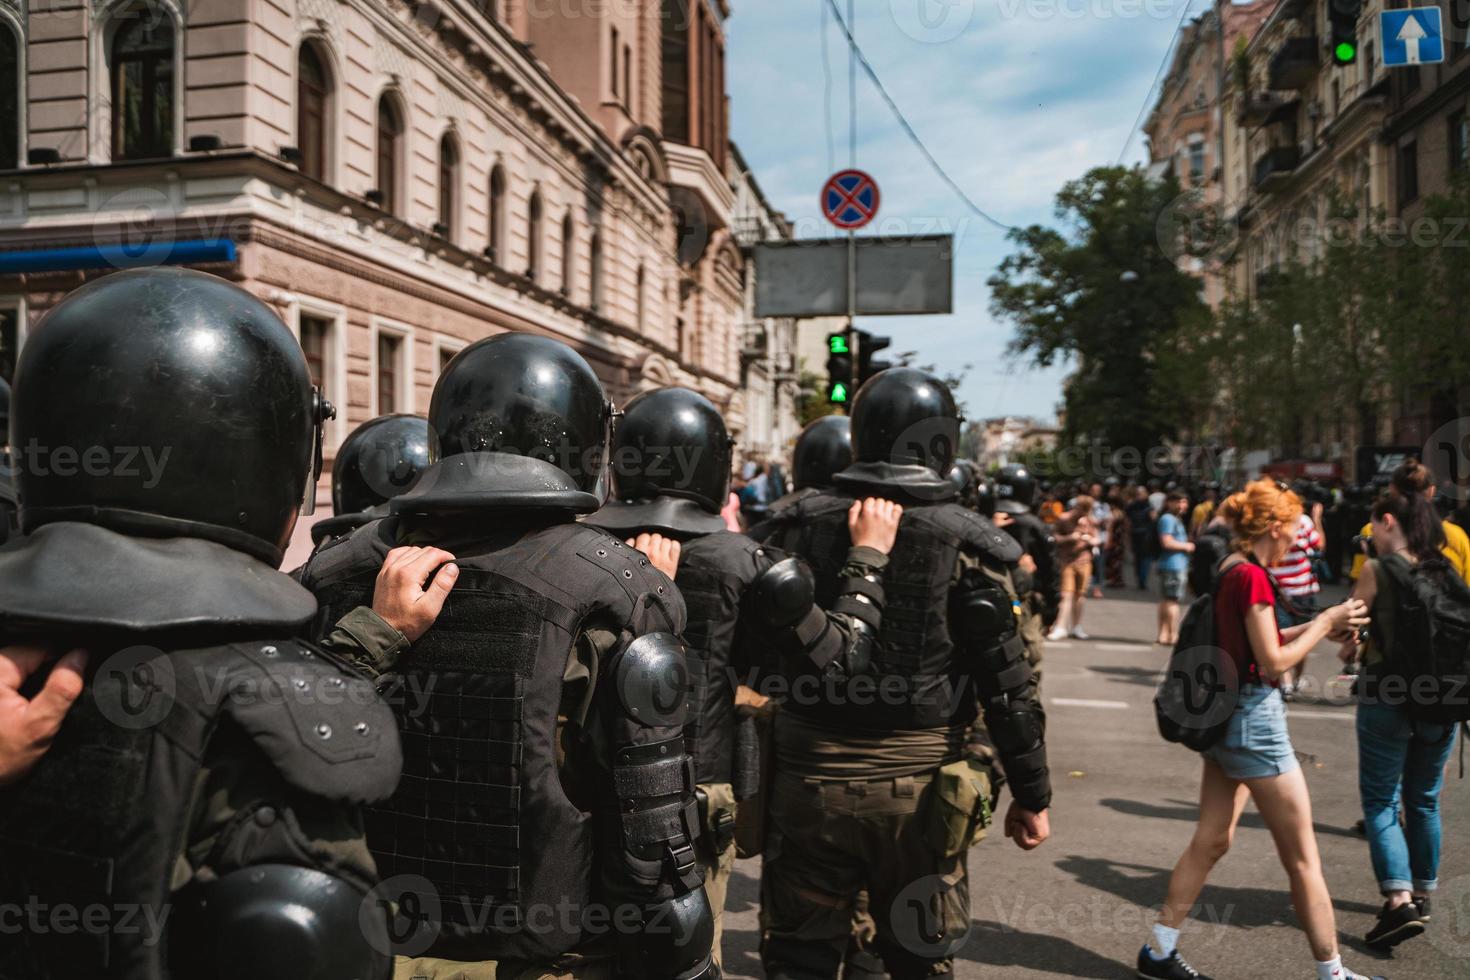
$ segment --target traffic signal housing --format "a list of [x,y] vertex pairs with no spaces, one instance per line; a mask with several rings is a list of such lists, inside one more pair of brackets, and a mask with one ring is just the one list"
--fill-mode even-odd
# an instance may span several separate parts
[[873,355],[891,346],[892,338],[875,336],[859,330],[858,376],[857,381],[859,388],[876,374],[893,367],[891,362],[884,360],[876,360]]
[[828,384],[828,403],[845,405],[850,401],[853,393],[853,359],[849,333],[832,333],[828,337],[829,357],[827,362]]
[[1362,0],[1329,0],[1328,5],[1329,36],[1329,46],[1335,66],[1344,67],[1356,64],[1359,52],[1358,29],[1358,22],[1362,6]]

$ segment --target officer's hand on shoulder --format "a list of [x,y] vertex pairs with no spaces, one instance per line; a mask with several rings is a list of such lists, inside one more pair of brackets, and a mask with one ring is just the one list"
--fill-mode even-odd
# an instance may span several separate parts
[[879,498],[867,498],[853,504],[848,513],[848,520],[851,542],[854,547],[868,547],[887,555],[894,546],[903,510],[902,506],[892,501]]
[[51,657],[46,650],[26,647],[0,648],[0,786],[12,783],[27,774],[49,747],[66,714],[83,690],[82,672],[88,655],[82,651],[71,651],[54,664],[42,690],[29,700],[21,692],[21,688]]
[[412,643],[417,641],[436,620],[459,575],[459,568],[453,564],[454,555],[444,550],[430,547],[400,547],[388,553],[376,579],[372,609],[377,615],[400,632]]
[[678,541],[664,537],[658,534],[643,533],[634,538],[627,539],[626,543],[646,556],[652,565],[670,579],[675,577],[681,552],[681,547]]
[[1034,850],[1050,837],[1049,810],[1043,810],[1039,814],[1026,809],[1013,801],[1008,810],[1005,821],[1005,833],[1023,850]]

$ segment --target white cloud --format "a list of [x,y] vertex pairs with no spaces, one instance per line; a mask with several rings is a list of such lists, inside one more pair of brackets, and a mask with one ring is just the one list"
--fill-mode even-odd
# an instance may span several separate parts
[[[1064,182],[1117,158],[1182,12],[1175,0],[866,0],[859,5],[857,39],[887,87],[934,154],[977,204],[1008,224],[1052,223],[1054,195]],[[884,189],[879,223],[957,232],[955,314],[937,317],[873,318],[860,325],[894,338],[894,350],[917,350],[923,362],[975,365],[962,392],[973,416],[1007,413],[1052,415],[1065,369],[1030,370],[1003,357],[1013,328],[992,318],[985,280],[1011,249],[1002,232],[973,215],[930,170],[864,77],[859,77],[859,165],[873,172]],[[822,0],[742,0],[729,23],[729,77],[734,135],[771,200],[807,230],[821,227],[816,195],[828,169],[820,22]],[[847,163],[847,55],[845,43],[834,26],[829,33],[833,140],[839,167]],[[1129,161],[1141,157],[1142,136],[1133,139]],[[961,32],[954,29],[967,9],[972,11]],[[930,44],[911,35],[950,38]]]

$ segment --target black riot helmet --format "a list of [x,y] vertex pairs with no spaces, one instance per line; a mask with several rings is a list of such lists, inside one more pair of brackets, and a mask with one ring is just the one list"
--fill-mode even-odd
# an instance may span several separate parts
[[952,392],[942,381],[919,369],[900,367],[880,372],[863,385],[853,401],[851,417],[855,461],[868,463],[924,467],[942,479],[946,477],[956,455],[960,431],[960,417]]
[[52,522],[77,521],[140,536],[204,538],[279,565],[300,509],[310,507],[321,462],[320,432],[333,410],[313,388],[302,348],[282,321],[259,299],[218,277],[175,267],[116,272],[74,291],[44,317],[22,351],[16,370],[12,410],[22,527],[27,533]]
[[728,501],[733,445],[720,412],[705,396],[687,388],[667,387],[641,393],[629,402],[616,427],[612,459],[613,495],[620,501],[649,500],[664,495],[693,501],[708,513],[718,515]]
[[1035,506],[1038,489],[1038,484],[1034,474],[1024,464],[1010,464],[1001,469],[995,480],[996,511],[1015,515],[1028,512]]
[[987,518],[993,517],[996,511],[996,494],[993,482],[987,478],[981,478],[977,486],[975,509],[978,513]]
[[605,475],[611,408],[599,380],[585,360],[567,344],[539,335],[512,331],[481,340],[458,353],[441,374],[433,392],[428,419],[431,431],[430,464],[411,489],[390,503],[391,512],[428,514],[482,508],[550,509],[589,513],[601,506],[607,492]]
[[828,489],[832,487],[834,475],[851,464],[853,460],[850,420],[844,415],[829,415],[813,421],[804,428],[795,445],[792,461],[792,473],[794,489]]
[[396,414],[371,419],[358,427],[344,440],[336,455],[332,470],[332,495],[334,514],[339,515],[358,514],[380,505],[406,492],[429,463],[429,425],[426,419],[408,414]]
[[974,509],[978,507],[981,483],[981,474],[979,468],[971,459],[958,459],[949,471],[947,477],[956,488],[956,502],[968,508]]

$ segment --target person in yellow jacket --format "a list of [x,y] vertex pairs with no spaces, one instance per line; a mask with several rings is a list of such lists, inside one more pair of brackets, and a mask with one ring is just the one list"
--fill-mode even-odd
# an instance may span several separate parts
[[[1470,536],[1459,525],[1447,520],[1442,523],[1446,541],[1441,551],[1450,563],[1465,581],[1470,582]],[[1368,557],[1365,550],[1361,549],[1354,557],[1350,573],[1351,581],[1356,582]],[[1359,536],[1360,541],[1368,542],[1372,536],[1372,522],[1363,526]],[[1436,489],[1432,484],[1425,491],[1427,497],[1432,499]]]

